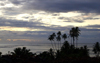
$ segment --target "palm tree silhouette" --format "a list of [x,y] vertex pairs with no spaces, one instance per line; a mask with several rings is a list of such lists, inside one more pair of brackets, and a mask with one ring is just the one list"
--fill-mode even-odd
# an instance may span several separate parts
[[70,38],[71,36],[71,46],[72,44],[72,31],[70,29],[69,36]]
[[50,39],[51,43],[53,49],[54,51],[54,46],[52,41],[54,40],[54,36],[52,35],[51,34],[48,38],[49,41]]
[[56,38],[58,42],[58,51],[60,49],[61,45],[61,32],[59,30],[57,34],[58,36]]
[[73,44],[75,47],[75,36],[76,38],[76,46],[77,48],[77,43],[78,37],[80,34],[80,32],[79,27],[73,27],[70,31],[70,36],[71,36],[73,40]]
[[80,35],[80,31],[79,27],[77,27],[76,26],[75,31],[76,43],[76,48],[78,45],[77,40],[78,42],[78,36]]
[[73,41],[73,45],[75,45],[74,40],[75,42],[75,28],[73,27],[70,31],[70,36],[72,37]]
[[65,34],[63,34],[62,37],[65,41],[67,39],[67,35]]
[[56,45],[56,43],[54,39],[56,38],[56,34],[54,33],[52,34],[55,47],[55,50],[57,50]]

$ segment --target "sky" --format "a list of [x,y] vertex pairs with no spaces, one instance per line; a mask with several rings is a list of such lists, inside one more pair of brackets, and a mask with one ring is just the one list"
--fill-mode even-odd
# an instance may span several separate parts
[[[78,40],[79,43],[89,43],[100,42],[100,7],[99,9],[100,4],[100,0],[0,0],[0,43],[10,44],[14,43],[15,44],[20,43],[24,44],[41,43],[50,43],[49,39],[48,41],[48,36],[54,32],[56,33],[61,30],[62,34],[65,33],[68,35],[69,34],[69,30],[73,27],[79,27],[79,28],[81,31],[81,33]],[[68,38],[69,41],[70,43],[70,38]]]

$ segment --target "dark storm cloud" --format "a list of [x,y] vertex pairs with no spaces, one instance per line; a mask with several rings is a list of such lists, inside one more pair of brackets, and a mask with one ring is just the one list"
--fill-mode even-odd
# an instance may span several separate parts
[[79,11],[88,13],[91,12],[100,12],[100,7],[99,9],[100,3],[100,1],[98,0],[93,1],[95,0],[84,0],[86,1],[78,0],[51,0],[53,1],[49,0],[34,0],[30,2],[25,4],[23,7],[25,9],[30,10],[34,9],[35,10],[40,10],[54,12],[62,12],[75,11]]

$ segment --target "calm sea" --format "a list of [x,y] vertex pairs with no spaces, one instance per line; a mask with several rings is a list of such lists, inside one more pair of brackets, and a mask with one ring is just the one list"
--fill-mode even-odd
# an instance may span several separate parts
[[[45,43],[40,43],[36,44],[0,44],[0,52],[2,52],[2,54],[8,54],[8,52],[13,52],[14,49],[18,47],[26,47],[26,48],[31,50],[31,52],[36,53],[40,53],[44,51],[47,51],[52,47],[50,43],[49,44]],[[87,45],[89,50],[89,55],[92,57],[96,55],[92,52],[93,44],[95,43],[80,43],[79,42],[78,47],[82,46]]]

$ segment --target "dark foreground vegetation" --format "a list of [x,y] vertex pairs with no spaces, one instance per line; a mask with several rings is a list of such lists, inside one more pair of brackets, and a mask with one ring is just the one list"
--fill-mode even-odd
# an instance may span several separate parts
[[88,51],[89,51],[86,46],[78,48],[77,48],[72,45],[68,45],[70,44],[66,41],[61,48],[61,50],[56,52],[53,51],[53,49],[48,50],[50,51],[45,51],[39,54],[33,53],[29,51],[31,50],[27,49],[25,48],[27,47],[19,48],[15,48],[14,51],[9,53],[5,55],[0,55],[0,63],[100,63],[100,57],[99,56],[95,57],[89,57],[89,55]]
[[[25,48],[27,47],[19,48],[21,47],[15,48],[13,52],[9,52],[8,54],[4,55],[3,56],[1,52],[0,55],[0,63],[100,63],[100,59],[99,55],[100,51],[100,47],[99,42],[96,42],[93,47],[93,51],[96,55],[96,57],[90,57],[89,54],[89,50],[86,45],[82,47],[77,47],[77,43],[78,37],[80,33],[80,31],[78,27],[74,28],[73,27],[70,31],[70,35],[68,36],[65,34],[61,34],[60,30],[57,34],[53,33],[54,34],[50,35],[48,39],[51,41],[52,48],[51,48],[47,51],[45,51],[39,54],[34,53],[30,52],[30,49]],[[69,43],[66,39],[69,37],[73,38],[71,40],[71,44],[69,44]],[[64,39],[64,43],[62,45],[61,43],[61,39]],[[76,45],[75,42],[75,37],[76,39]],[[73,40],[73,44],[72,42]]]

